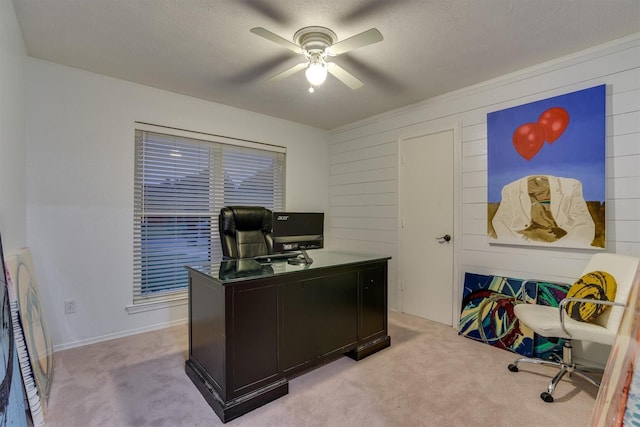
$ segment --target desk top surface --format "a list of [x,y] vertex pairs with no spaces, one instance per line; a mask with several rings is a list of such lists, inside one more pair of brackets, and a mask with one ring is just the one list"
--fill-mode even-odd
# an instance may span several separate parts
[[225,284],[250,279],[263,278],[295,273],[306,270],[315,270],[346,265],[389,260],[389,256],[348,252],[334,251],[322,249],[307,251],[309,256],[314,261],[310,264],[294,265],[288,263],[287,259],[276,260],[269,262],[259,262],[253,259],[234,259],[208,264],[187,266],[187,268],[204,274]]

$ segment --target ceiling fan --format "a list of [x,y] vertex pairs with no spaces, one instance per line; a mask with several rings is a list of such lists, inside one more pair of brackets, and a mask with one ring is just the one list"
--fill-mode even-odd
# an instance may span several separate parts
[[328,57],[336,56],[352,50],[382,41],[383,37],[379,30],[373,28],[341,41],[337,43],[337,36],[333,31],[327,28],[318,26],[313,26],[300,29],[294,34],[293,43],[278,35],[261,27],[252,28],[250,32],[276,43],[295,53],[304,55],[305,61],[294,66],[270,78],[271,81],[280,80],[290,76],[304,69],[307,80],[310,84],[309,92],[314,92],[314,86],[320,86],[327,78],[327,73],[331,74],[351,89],[359,89],[364,83],[335,63],[327,61]]

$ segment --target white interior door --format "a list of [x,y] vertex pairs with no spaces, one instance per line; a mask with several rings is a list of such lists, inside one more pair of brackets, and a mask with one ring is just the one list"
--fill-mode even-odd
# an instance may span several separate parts
[[[453,324],[455,305],[454,298],[457,294],[454,289],[454,146],[455,140],[454,129],[425,134],[399,140],[399,204],[400,224],[398,270],[402,307],[404,312],[449,325]],[[451,236],[447,242],[445,236]]]

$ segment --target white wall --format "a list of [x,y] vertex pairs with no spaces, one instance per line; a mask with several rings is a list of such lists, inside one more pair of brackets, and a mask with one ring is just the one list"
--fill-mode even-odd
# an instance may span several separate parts
[[[457,252],[461,260],[459,275],[461,283],[465,272],[503,275],[522,278],[532,277],[572,282],[580,274],[592,252],[583,250],[535,249],[489,245],[486,236],[487,213],[487,113],[602,84],[607,84],[607,160],[606,241],[607,251],[640,256],[640,34],[442,96],[362,121],[332,132],[329,216],[333,247],[366,251],[373,248],[397,258],[397,139],[445,123],[461,123],[461,149],[461,227],[454,232]],[[389,292],[390,306],[398,309],[400,299],[396,271],[392,267]],[[348,198],[344,196],[344,184],[351,184],[355,195],[366,191],[370,196]],[[380,193],[388,193],[383,202],[376,196]],[[379,229],[393,231],[385,233],[371,233]],[[425,260],[426,269],[430,260]]]
[[25,104],[24,97],[25,49],[12,1],[0,1],[0,229],[5,253],[25,245],[26,241],[26,152],[24,142],[24,124]]
[[[328,136],[325,131],[270,117],[30,58],[26,62],[26,129],[28,190],[27,209],[27,240],[33,254],[37,278],[45,299],[44,308],[51,325],[54,346],[59,349],[160,327],[186,320],[186,305],[128,315],[124,308],[132,302],[133,261],[133,210],[134,122],[138,121],[280,145],[287,147],[287,208],[293,210],[311,210],[326,211],[328,207]],[[76,314],[64,315],[63,300],[76,300]]]

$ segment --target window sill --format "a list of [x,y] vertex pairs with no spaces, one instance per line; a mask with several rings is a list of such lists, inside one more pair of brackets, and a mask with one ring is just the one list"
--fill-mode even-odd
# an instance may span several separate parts
[[183,306],[188,304],[188,295],[185,293],[184,295],[174,296],[174,297],[161,300],[151,301],[128,305],[125,308],[128,314],[134,314],[156,310],[169,308]]

